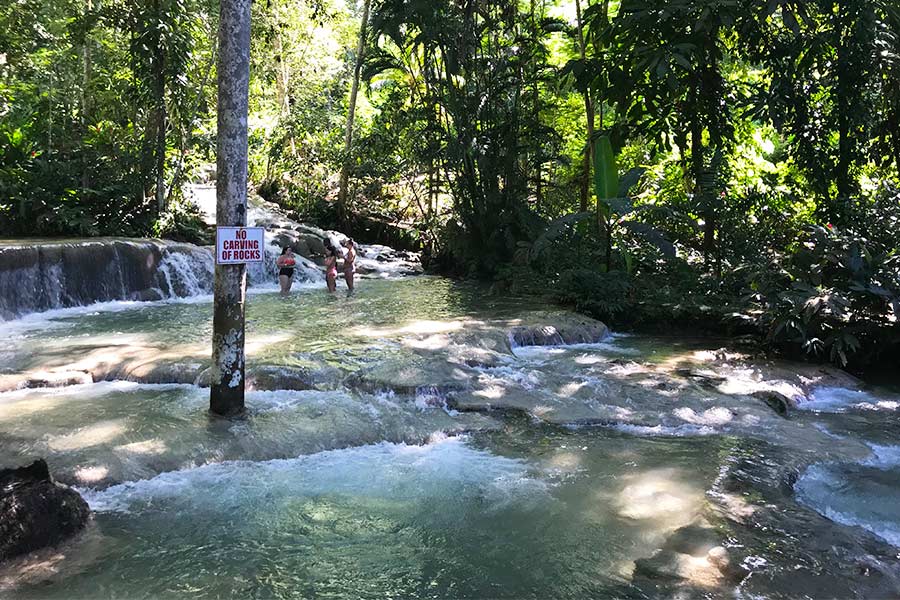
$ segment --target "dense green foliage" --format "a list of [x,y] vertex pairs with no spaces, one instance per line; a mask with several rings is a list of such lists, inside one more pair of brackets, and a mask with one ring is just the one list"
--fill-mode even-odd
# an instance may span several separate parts
[[[323,226],[349,226],[358,237],[422,248],[429,265],[445,272],[493,279],[499,287],[539,291],[620,325],[672,324],[754,334],[774,348],[840,362],[880,360],[898,351],[900,291],[900,7],[892,0],[667,0],[373,0],[365,34],[359,37],[362,0],[265,0],[254,4],[251,94],[251,175],[262,195]],[[182,191],[202,163],[213,161],[216,4],[205,0],[21,0],[0,6],[0,229],[7,235],[156,235],[199,240],[204,234]],[[341,167],[349,169],[348,215],[336,209]],[[348,99],[354,78],[360,76],[362,93],[348,124]],[[345,127],[349,124],[354,142],[345,150]]]

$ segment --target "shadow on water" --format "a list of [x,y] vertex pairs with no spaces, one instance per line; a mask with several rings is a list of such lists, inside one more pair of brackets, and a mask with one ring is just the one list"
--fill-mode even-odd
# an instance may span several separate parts
[[[404,282],[365,281],[354,296],[306,290],[283,299],[276,292],[251,295],[247,317],[252,359],[274,365],[326,365],[344,374],[364,371],[369,380],[304,391],[250,391],[245,418],[225,421],[207,416],[208,392],[190,385],[151,385],[120,382],[0,393],[0,459],[7,463],[45,455],[62,480],[77,484],[95,509],[95,527],[66,547],[12,565],[0,573],[0,587],[10,598],[132,597],[537,598],[626,597],[886,597],[898,594],[896,549],[864,529],[831,520],[815,499],[827,498],[850,514],[860,507],[848,497],[874,502],[897,497],[890,465],[862,465],[875,443],[887,447],[899,432],[892,413],[851,407],[840,413],[794,411],[778,417],[762,402],[744,406],[741,392],[720,392],[733,373],[707,373],[696,353],[710,353],[711,342],[630,337],[574,348],[519,349],[492,362],[466,355],[436,385],[424,385],[412,376],[393,388],[380,387],[379,370],[433,374],[429,353],[449,352],[452,340],[497,336],[498,323],[546,308],[531,300],[489,296],[480,286],[423,278]],[[48,364],[108,348],[159,348],[186,355],[209,346],[210,310],[205,302],[142,306],[118,312],[82,311],[16,337],[11,353],[17,362]],[[574,407],[611,418],[550,426],[544,412]],[[486,394],[470,412],[455,412],[448,388],[462,393],[470,379]],[[812,464],[832,463],[809,488]],[[874,517],[900,518],[888,509]]]

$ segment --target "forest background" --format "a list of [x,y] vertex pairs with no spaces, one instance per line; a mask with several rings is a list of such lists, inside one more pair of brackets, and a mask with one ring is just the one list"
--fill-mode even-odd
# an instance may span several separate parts
[[[361,240],[420,250],[427,267],[441,273],[489,280],[502,293],[540,293],[619,327],[743,336],[769,351],[826,360],[857,369],[899,364],[900,344],[900,8],[894,0],[622,0],[260,0],[253,4],[249,167],[256,192],[304,221],[349,232]],[[217,3],[211,0],[11,0],[0,5],[0,237],[157,236],[208,244],[209,235],[186,191],[214,161]]]

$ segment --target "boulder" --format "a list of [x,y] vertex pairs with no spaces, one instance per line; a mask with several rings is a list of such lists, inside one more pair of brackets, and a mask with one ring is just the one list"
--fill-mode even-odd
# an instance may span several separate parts
[[46,462],[41,459],[26,467],[0,470],[0,561],[58,544],[83,529],[89,519],[90,511],[87,504],[76,491],[53,480]]
[[764,402],[778,414],[786,418],[790,410],[796,408],[796,402],[784,394],[774,390],[759,390],[751,394],[751,396]]
[[344,376],[339,369],[323,364],[322,365],[296,366],[263,365],[246,369],[247,390],[285,390],[300,391],[321,388],[334,388]]
[[574,315],[552,315],[543,323],[527,324],[518,326],[511,329],[509,335],[510,341],[513,346],[536,346],[563,345],[600,342],[610,334],[606,325],[601,322],[586,318],[581,318]]

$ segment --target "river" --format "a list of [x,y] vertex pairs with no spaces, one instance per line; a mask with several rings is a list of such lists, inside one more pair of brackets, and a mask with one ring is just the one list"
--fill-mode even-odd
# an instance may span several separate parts
[[[888,392],[823,389],[783,419],[761,402],[744,414],[734,407],[751,400],[703,388],[710,407],[681,410],[677,390],[668,406],[643,407],[640,397],[613,397],[604,373],[653,367],[653,378],[677,383],[687,364],[701,370],[706,342],[615,336],[600,344],[515,349],[498,363],[466,366],[475,382],[451,386],[446,365],[432,369],[431,360],[452,355],[447,343],[454,338],[477,355],[478,343],[529,314],[551,314],[532,300],[491,297],[481,287],[422,276],[397,280],[364,279],[355,298],[329,297],[319,289],[304,289],[287,300],[264,290],[250,297],[248,333],[252,361],[313,373],[309,390],[255,390],[248,394],[249,417],[236,423],[212,420],[206,415],[207,391],[194,385],[114,381],[0,393],[0,461],[10,464],[45,455],[60,479],[79,487],[95,511],[95,523],[62,550],[15,562],[0,577],[10,598],[232,596],[259,597],[644,597],[679,593],[773,597],[801,595],[890,595],[897,592],[898,484],[895,407]],[[14,333],[5,350],[7,371],[85,360],[106,348],[163,348],[184,358],[209,345],[211,309],[207,297],[186,300],[75,308],[9,322]],[[618,408],[620,419],[594,419],[538,418],[557,402]],[[492,391],[503,388],[528,399],[531,411],[506,409]],[[492,399],[499,409],[463,412],[473,387]],[[721,367],[716,387],[747,385],[747,379]],[[440,385],[422,386],[417,378],[431,371]],[[394,383],[383,372],[414,366]],[[736,423],[754,415],[760,422]]]
[[[315,272],[286,299],[264,280],[251,290],[248,308],[248,416],[232,422],[209,418],[204,377],[211,336],[211,300],[202,257],[192,250],[169,273],[185,290],[155,299],[103,299],[83,307],[64,301],[4,320],[5,341],[0,358],[0,465],[46,457],[56,478],[79,489],[95,513],[86,532],[60,547],[0,566],[0,592],[8,598],[323,597],[544,598],[627,597],[887,597],[900,595],[900,456],[897,390],[870,387],[832,370],[744,355],[715,340],[609,334],[593,343],[521,345],[549,326],[596,332],[598,325],[530,298],[491,295],[486,287],[427,276],[402,277],[388,265],[360,282],[356,296],[328,296]],[[764,399],[790,400],[784,415]]]

